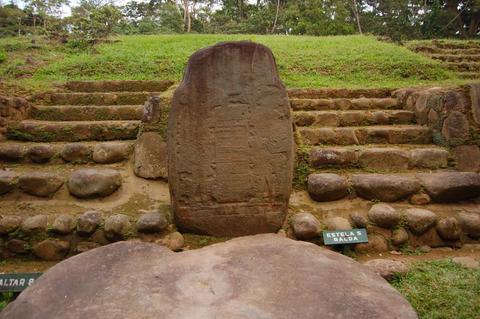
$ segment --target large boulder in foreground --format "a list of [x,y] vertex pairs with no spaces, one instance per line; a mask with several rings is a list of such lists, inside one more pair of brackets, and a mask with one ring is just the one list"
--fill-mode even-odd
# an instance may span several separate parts
[[293,240],[270,234],[239,238],[223,243],[196,250],[174,253],[167,248],[152,244],[135,242],[121,242],[92,250],[63,261],[49,270],[24,292],[0,314],[0,319],[15,318],[29,319],[66,318],[72,319],[81,318],[99,319],[108,318],[161,318],[165,319],[196,318],[264,318],[287,319],[348,318],[365,319],[375,318],[404,319],[417,318],[415,312],[404,298],[384,280],[364,266],[347,257],[312,244]]
[[183,80],[174,93],[171,110],[169,114],[167,134],[168,178],[175,223],[180,229],[191,232],[216,236],[238,236],[279,231],[287,212],[292,185],[293,171],[293,135],[290,105],[287,92],[279,77],[272,52],[265,46],[251,42],[239,42],[224,42],[198,51],[190,57]]

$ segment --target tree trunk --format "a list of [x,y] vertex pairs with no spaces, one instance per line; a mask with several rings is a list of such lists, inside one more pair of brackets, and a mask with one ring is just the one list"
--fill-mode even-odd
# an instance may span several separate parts
[[458,30],[462,35],[464,37],[468,36],[467,35],[464,25],[465,24],[458,9],[458,7],[461,1],[457,0],[447,0],[446,7],[445,5],[445,10],[451,13],[454,18],[455,16],[454,20],[456,23]]
[[480,24],[480,11],[476,11],[473,15],[471,19],[467,35],[470,38],[474,38],[476,35],[478,31]]
[[353,7],[355,18],[356,20],[359,33],[361,35],[363,34],[360,21],[358,9],[357,2],[356,0],[353,0]]
[[191,26],[191,19],[189,9],[189,0],[185,0],[183,1],[184,7],[184,30],[188,33],[190,32]]
[[280,0],[277,0],[276,13],[273,25],[271,32],[273,34],[275,31],[278,19],[280,4]]

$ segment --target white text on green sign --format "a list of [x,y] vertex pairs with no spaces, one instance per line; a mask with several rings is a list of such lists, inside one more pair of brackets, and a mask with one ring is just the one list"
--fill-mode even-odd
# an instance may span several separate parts
[[326,245],[352,244],[357,243],[364,243],[368,242],[368,238],[366,229],[351,229],[353,230],[330,231],[323,231],[323,237],[325,246]]

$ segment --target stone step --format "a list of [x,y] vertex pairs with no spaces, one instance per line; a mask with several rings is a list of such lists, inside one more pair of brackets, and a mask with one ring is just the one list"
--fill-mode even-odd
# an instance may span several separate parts
[[319,111],[334,110],[377,110],[401,109],[402,105],[394,98],[291,98],[290,100],[291,106],[293,110],[315,110]]
[[360,110],[356,111],[297,111],[293,113],[293,118],[296,125],[301,127],[306,126],[328,126],[332,127],[357,126],[399,124],[410,124],[415,123],[415,113],[410,111],[402,110],[377,110],[365,111]]
[[428,54],[433,54],[452,55],[473,55],[480,54],[480,48],[455,49],[448,49],[435,47],[427,46],[418,46],[411,49],[416,52],[420,52]]
[[35,105],[143,105],[149,96],[161,94],[157,92],[152,93],[148,92],[103,92],[81,93],[43,93],[32,96],[29,100]]
[[143,105],[61,105],[57,105],[45,106],[39,105],[33,107],[30,114],[31,118],[39,120],[60,121],[92,121],[115,120],[141,120],[143,115]]
[[443,61],[448,62],[465,62],[469,61],[474,62],[480,62],[480,54],[470,55],[457,55],[437,54],[433,54],[429,56],[434,59]]
[[465,72],[479,72],[480,70],[480,63],[468,62],[461,62],[455,63],[451,62],[453,63],[446,63],[446,66],[451,70]]
[[175,83],[167,80],[162,81],[130,80],[124,80],[122,81],[70,81],[65,84],[65,88],[73,92],[162,92],[166,90]]
[[91,163],[108,164],[120,162],[128,159],[133,151],[134,141],[119,141],[97,142],[76,142],[70,143],[60,142],[46,143],[18,142],[9,141],[0,143],[0,163],[17,163],[52,164],[71,163],[75,164],[82,163]]
[[464,42],[437,42],[433,43],[433,45],[439,48],[446,49],[480,49],[480,42],[474,41],[466,41]]
[[26,120],[17,124],[13,124],[7,127],[6,137],[10,140],[15,140],[39,142],[69,141],[71,142],[93,140],[99,141],[116,140],[130,140],[136,138],[138,132],[140,121],[62,121],[56,122],[48,121]]
[[333,128],[299,127],[298,131],[304,143],[311,145],[353,145],[376,144],[432,144],[432,132],[430,128],[416,125],[397,125],[395,126],[363,126],[355,127]]
[[480,79],[480,72],[458,72],[457,74],[460,78],[465,79]]
[[391,96],[391,93],[395,90],[389,89],[335,89],[331,88],[315,89],[288,89],[288,94],[290,98],[313,99],[320,99],[343,98],[349,99],[362,98],[386,98]]
[[311,166],[317,169],[334,168],[349,168],[360,169],[368,171],[397,172],[401,171],[425,169],[440,169],[449,167],[452,163],[449,152],[447,149],[433,145],[416,145],[412,147],[400,146],[370,145],[365,146],[327,147],[312,147],[309,157]]
[[408,174],[372,174],[364,173],[348,175],[343,174],[317,173],[312,174],[308,177],[307,186],[311,198],[317,201],[329,201],[341,199],[348,196],[352,197],[357,196],[364,199],[386,202],[394,202],[408,199],[417,204],[426,204],[430,202],[459,202],[478,199],[480,195],[480,175],[476,173],[457,172],[443,172]]

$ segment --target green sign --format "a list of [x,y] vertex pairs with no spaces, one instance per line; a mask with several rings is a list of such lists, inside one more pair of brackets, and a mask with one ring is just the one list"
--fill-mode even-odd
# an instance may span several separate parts
[[11,273],[7,274],[0,274],[0,292],[18,292],[22,291],[35,282],[35,280],[43,273]]
[[323,231],[323,237],[325,245],[334,245],[347,244],[364,243],[368,242],[368,238],[366,229],[351,229],[353,230],[329,231]]

